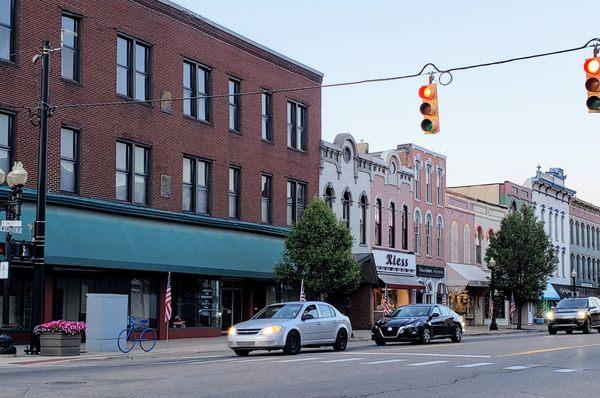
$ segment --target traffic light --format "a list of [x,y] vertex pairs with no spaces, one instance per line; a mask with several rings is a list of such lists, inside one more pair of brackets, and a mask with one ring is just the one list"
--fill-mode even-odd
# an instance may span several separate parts
[[427,134],[435,134],[439,132],[439,121],[437,91],[437,83],[431,83],[427,85],[421,86],[419,90],[419,95],[423,102],[420,107],[420,112],[423,116],[423,120],[421,123],[421,129]]
[[589,113],[600,113],[600,57],[596,57],[596,52],[595,57],[587,59],[584,64],[584,68],[586,75],[586,81],[585,85],[588,97],[586,103]]
[[0,242],[0,256],[6,256],[6,243],[4,242]]

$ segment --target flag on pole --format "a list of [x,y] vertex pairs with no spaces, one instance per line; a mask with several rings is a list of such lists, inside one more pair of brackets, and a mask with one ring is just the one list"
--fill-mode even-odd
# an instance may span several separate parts
[[385,315],[390,315],[392,311],[392,307],[391,302],[389,296],[387,286],[385,289],[384,314]]
[[494,310],[494,303],[493,296],[492,292],[490,292],[489,309],[489,317],[490,319],[493,318]]
[[300,294],[299,301],[306,301],[306,299],[304,287],[304,282],[302,278],[301,283]]
[[165,309],[165,313],[164,322],[167,323],[170,321],[172,313],[171,289],[171,274],[169,271],[168,276],[167,285],[165,295],[165,305],[164,303]]
[[513,315],[516,310],[516,306],[514,298],[514,295],[511,291],[510,311],[509,309],[511,324],[512,322]]

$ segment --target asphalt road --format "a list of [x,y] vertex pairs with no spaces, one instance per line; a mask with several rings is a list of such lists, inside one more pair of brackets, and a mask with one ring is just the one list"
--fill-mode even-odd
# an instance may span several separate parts
[[600,334],[595,332],[590,335],[575,334],[550,336],[543,333],[539,334],[465,338],[459,345],[444,340],[425,346],[402,343],[378,347],[368,342],[350,344],[346,352],[338,353],[328,349],[306,349],[296,356],[285,356],[280,353],[254,353],[242,359],[227,351],[203,355],[198,353],[182,356],[139,357],[105,360],[67,362],[54,364],[0,366],[0,397],[228,397],[462,397],[531,397],[600,396]]

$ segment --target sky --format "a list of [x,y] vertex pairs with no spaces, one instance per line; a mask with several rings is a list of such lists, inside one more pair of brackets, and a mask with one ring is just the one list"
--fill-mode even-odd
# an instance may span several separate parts
[[[551,167],[562,167],[567,175],[566,186],[576,190],[578,198],[600,204],[600,186],[597,171],[600,167],[600,114],[587,114],[583,61],[592,55],[591,48],[565,54],[479,69],[455,72],[452,84],[439,88],[440,134],[424,135],[420,129],[418,87],[428,81],[426,77],[375,84],[322,89],[322,138],[331,142],[339,132],[351,133],[357,140],[369,142],[371,152],[393,148],[398,144],[411,142],[447,155],[447,186],[499,182],[508,180],[519,183],[534,175],[538,164],[545,170]],[[568,2],[558,0],[482,2],[461,0],[452,2],[433,0],[428,2],[339,0],[286,2],[273,0],[174,0],[179,4],[255,41],[324,73],[324,84],[417,73],[428,61],[443,69],[581,46],[593,37],[600,37],[600,23],[592,23],[600,13],[600,1]]]

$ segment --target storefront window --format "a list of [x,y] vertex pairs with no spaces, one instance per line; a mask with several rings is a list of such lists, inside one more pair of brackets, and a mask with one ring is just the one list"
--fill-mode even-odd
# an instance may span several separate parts
[[171,327],[220,327],[221,323],[220,304],[220,286],[219,281],[210,279],[189,277],[191,276],[179,277],[175,276],[173,279],[173,316],[171,322]]
[[9,328],[14,331],[23,331],[28,329],[31,324],[32,286],[32,280],[30,270],[21,270],[11,267],[10,272],[9,297],[9,316],[8,320],[4,320],[2,316],[4,285],[4,280],[0,280],[0,326]]
[[474,311],[474,303],[471,296],[469,296],[467,292],[463,290],[463,292],[456,294],[450,294],[450,307],[457,313],[465,318],[465,320],[471,320],[475,318]]

